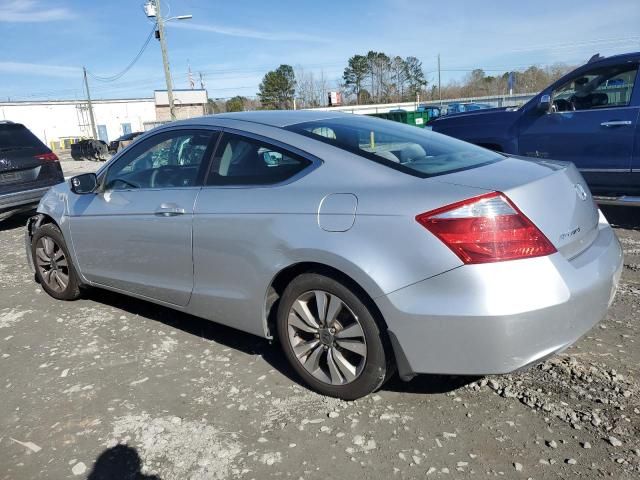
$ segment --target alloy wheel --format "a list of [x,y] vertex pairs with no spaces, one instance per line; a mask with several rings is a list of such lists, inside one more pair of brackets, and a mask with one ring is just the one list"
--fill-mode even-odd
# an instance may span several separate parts
[[338,296],[321,290],[313,290],[302,294],[293,303],[288,315],[287,325],[288,339],[297,359],[307,372],[320,381],[332,385],[343,385],[353,382],[363,370],[367,357],[367,347],[364,331],[356,315]]
[[57,292],[63,292],[69,284],[69,267],[68,260],[61,246],[52,238],[48,236],[44,236],[39,238],[36,244],[35,255],[36,265],[41,278],[50,289]]

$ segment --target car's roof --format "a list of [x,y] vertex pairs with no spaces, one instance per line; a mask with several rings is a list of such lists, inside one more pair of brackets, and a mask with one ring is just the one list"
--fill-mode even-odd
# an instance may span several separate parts
[[213,124],[216,124],[216,120],[223,119],[231,119],[263,124],[278,127],[282,127],[312,121],[329,119],[351,114],[339,112],[308,110],[263,110],[259,111],[224,113],[191,119],[180,122],[182,124],[201,124],[208,121]]
[[3,120],[1,121],[0,122],[0,127],[13,128],[11,129],[23,128],[27,128],[22,124],[7,120]]
[[630,60],[634,60],[640,58],[640,52],[631,52],[629,53],[620,54],[607,57],[602,57],[595,59],[591,62],[587,62],[585,65],[591,64],[592,65],[596,63],[603,62],[611,61]]

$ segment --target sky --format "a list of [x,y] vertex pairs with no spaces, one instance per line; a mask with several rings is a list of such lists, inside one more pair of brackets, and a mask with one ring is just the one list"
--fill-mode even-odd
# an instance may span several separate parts
[[[193,15],[193,19],[167,22],[167,38],[174,88],[188,88],[189,65],[198,86],[201,71],[210,97],[254,96],[265,73],[284,63],[324,76],[335,86],[350,56],[374,50],[404,57],[413,55],[422,61],[428,82],[437,83],[437,54],[441,55],[442,81],[460,80],[473,68],[482,68],[490,74],[556,63],[579,65],[598,52],[604,56],[640,50],[640,0],[509,0],[348,0],[161,0],[164,16]],[[124,69],[137,54],[154,26],[144,14],[143,0],[0,0],[0,101],[83,98],[82,66],[95,76],[108,78]],[[104,82],[88,76],[93,98],[152,97],[153,90],[165,88],[159,42],[153,38],[136,64],[119,81]]]

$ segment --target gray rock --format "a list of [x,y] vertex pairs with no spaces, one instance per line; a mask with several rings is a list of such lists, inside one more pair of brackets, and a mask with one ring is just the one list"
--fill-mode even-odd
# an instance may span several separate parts
[[609,436],[608,439],[607,439],[610,444],[615,447],[619,447],[623,445],[623,442],[613,436]]
[[523,465],[521,463],[515,462],[514,461],[513,465],[516,471],[521,472],[523,469]]
[[548,440],[545,442],[547,446],[551,448],[556,449],[557,447],[558,446],[556,441],[554,440]]

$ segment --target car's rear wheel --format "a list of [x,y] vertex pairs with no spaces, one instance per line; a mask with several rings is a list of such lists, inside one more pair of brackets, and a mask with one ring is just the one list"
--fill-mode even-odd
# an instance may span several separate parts
[[348,400],[360,398],[374,391],[384,382],[388,369],[388,358],[385,348],[384,333],[359,295],[334,279],[318,274],[304,274],[295,278],[285,290],[279,304],[277,321],[278,333],[285,355],[298,375],[313,389],[323,394]]
[[62,234],[56,225],[46,224],[37,229],[32,239],[31,247],[32,251],[32,256],[37,278],[43,289],[52,297],[63,300],[76,300],[80,295],[79,279],[72,262]]

